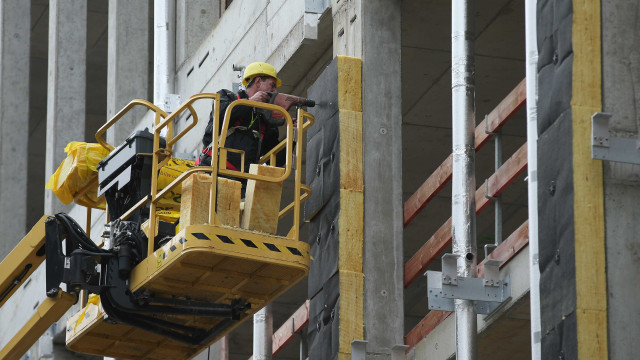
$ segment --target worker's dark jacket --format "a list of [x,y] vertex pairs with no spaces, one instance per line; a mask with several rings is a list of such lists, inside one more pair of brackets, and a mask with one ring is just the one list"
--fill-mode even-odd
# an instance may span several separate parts
[[[237,106],[232,109],[227,139],[226,137],[225,147],[244,151],[244,171],[248,172],[250,163],[256,163],[261,156],[265,154],[279,143],[279,132],[277,127],[268,125],[263,114],[253,107],[243,106]],[[206,166],[211,165],[211,146],[213,127],[213,111],[217,110],[213,108],[202,140],[204,147],[203,151],[197,161],[197,165]],[[219,116],[220,126],[222,126],[223,119],[228,106],[237,99],[249,99],[247,94],[243,89],[237,94],[223,88],[220,92],[220,111]],[[241,157],[238,153],[227,152],[227,168],[235,170],[241,170]],[[278,160],[284,160],[284,156],[278,156]]]

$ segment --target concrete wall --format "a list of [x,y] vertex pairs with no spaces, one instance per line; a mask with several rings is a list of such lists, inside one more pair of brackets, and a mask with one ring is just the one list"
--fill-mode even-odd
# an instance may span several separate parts
[[0,230],[4,236],[0,244],[0,256],[5,257],[26,233],[26,214],[27,190],[25,186],[16,186],[24,183],[27,176],[26,164],[28,157],[29,109],[29,72],[30,6],[29,2],[17,1],[0,2],[0,210],[2,214],[0,218]]
[[[640,202],[640,165],[625,164],[604,161],[605,214],[608,298],[609,353],[610,359],[627,359],[636,357],[640,350],[640,329],[637,325],[637,314],[640,314],[640,287],[634,285],[640,276],[640,221]],[[637,22],[640,11],[640,6],[637,1],[627,0],[602,1],[603,91],[603,111],[613,114],[610,126],[615,136],[638,138],[640,120],[640,50],[637,45],[640,44],[640,29]]]
[[176,1],[176,61],[177,67],[193,55],[203,41],[215,26],[220,18],[221,4],[219,0],[197,0],[193,1]]
[[[177,65],[175,84],[175,90],[181,97],[183,101],[193,94],[204,92],[216,92],[222,88],[231,89],[233,82],[238,81],[237,72],[233,71],[233,64],[247,65],[255,61],[268,61],[279,71],[302,44],[304,37],[304,28],[297,25],[304,20],[305,9],[303,1],[287,0],[273,1],[260,0],[256,1],[234,1],[219,20],[215,27],[202,42],[193,55]],[[196,127],[177,146],[177,152],[188,153],[196,153],[201,147],[201,140],[211,107],[211,101],[201,101],[194,107],[202,117]],[[184,128],[192,119],[187,120],[185,115],[174,125],[179,129]]]

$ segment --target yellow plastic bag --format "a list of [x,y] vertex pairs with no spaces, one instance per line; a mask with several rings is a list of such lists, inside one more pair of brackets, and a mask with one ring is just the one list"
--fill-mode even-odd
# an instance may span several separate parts
[[97,195],[98,186],[97,177],[97,166],[100,161],[109,154],[110,151],[98,144],[81,142],[70,142],[65,148],[65,153],[67,153],[67,157],[60,165],[56,171],[49,179],[45,187],[53,191],[60,201],[65,204],[70,204],[82,189],[94,181],[96,183],[74,201],[82,206],[105,209],[105,203],[103,198],[98,202]]
[[[166,187],[181,174],[187,170],[195,166],[195,162],[191,160],[187,160],[178,158],[172,158],[168,160],[167,164],[160,169],[158,175],[158,191],[160,191]],[[164,210],[179,209],[181,197],[181,185],[178,185],[173,189],[162,199],[158,203],[158,209]]]

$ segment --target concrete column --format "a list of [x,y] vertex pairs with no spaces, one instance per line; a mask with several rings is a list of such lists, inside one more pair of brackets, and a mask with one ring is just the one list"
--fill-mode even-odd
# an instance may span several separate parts
[[[48,70],[47,113],[47,130],[45,172],[46,179],[53,174],[65,157],[64,149],[70,141],[84,141],[85,128],[86,49],[87,3],[82,0],[62,0],[51,2],[49,13],[49,47]],[[45,191],[45,213],[52,214],[56,212],[68,210],[55,196],[51,191]]]
[[[604,177],[604,194],[606,241],[606,264],[608,303],[609,359],[618,359],[635,358],[640,351],[640,344],[637,340],[640,330],[634,323],[634,314],[640,314],[640,302],[636,301],[640,295],[640,288],[634,285],[640,275],[640,239],[637,235],[640,231],[640,224],[637,220],[640,215],[640,205],[637,200],[640,196],[640,165],[603,161]],[[640,40],[640,30],[637,25],[637,17],[640,13],[640,6],[635,0],[602,1],[602,27],[603,111],[613,114],[610,126],[616,136],[638,138],[640,129],[640,49],[629,44],[637,44]]]
[[[132,100],[136,98],[150,100],[149,83],[149,57],[151,39],[149,25],[150,8],[148,0],[109,0],[107,94],[107,121],[111,118]],[[144,111],[138,110],[120,120],[107,134],[107,141],[115,146],[121,143],[131,132],[137,124]]]
[[364,295],[365,332],[368,343],[367,352],[388,354],[394,346],[404,344],[403,273],[404,266],[403,255],[402,142],[401,79],[401,0],[368,0],[362,2],[363,56],[362,85],[363,93],[363,144],[364,166],[364,271],[365,278]]
[[363,61],[362,77],[363,141],[364,169],[364,248],[363,271],[365,280],[364,287],[364,320],[368,357],[391,359],[391,349],[396,345],[403,344],[404,325],[403,298],[403,238],[402,167],[401,58],[401,0],[352,0],[339,2],[332,0],[332,9],[334,24],[334,54],[361,57]]
[[192,0],[188,1],[176,1],[176,67],[180,67],[187,59],[191,57],[205,39],[216,25],[220,17],[220,0]]
[[0,244],[0,258],[4,258],[26,233],[26,204],[27,190],[25,185],[27,177],[28,134],[29,118],[29,55],[30,33],[30,1],[16,0],[0,1],[0,214],[0,230],[2,237]]

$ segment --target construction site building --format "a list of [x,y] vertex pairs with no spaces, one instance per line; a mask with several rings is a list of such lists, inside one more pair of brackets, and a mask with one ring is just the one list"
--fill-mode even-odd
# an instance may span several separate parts
[[[456,356],[455,313],[428,308],[429,288],[425,270],[441,271],[442,256],[452,250],[452,145],[452,105],[452,37],[462,37],[475,46],[466,61],[474,63],[470,88],[474,91],[475,141],[475,248],[471,258],[482,278],[486,259],[501,260],[499,279],[509,279],[510,296],[488,315],[477,315],[477,359],[634,359],[640,352],[640,286],[640,200],[640,3],[632,0],[472,0],[472,31],[452,32],[452,18],[456,19],[456,1],[388,0],[50,0],[2,0],[0,6],[0,255],[4,258],[42,215],[65,211],[82,224],[88,216],[85,207],[61,204],[43,185],[65,157],[64,148],[69,141],[94,142],[94,132],[134,98],[147,99],[168,111],[193,94],[238,88],[242,67],[259,60],[273,64],[282,80],[281,92],[314,98],[316,125],[307,135],[306,178],[316,197],[307,207],[301,238],[310,243],[312,260],[310,276],[271,304],[276,359],[448,359]],[[44,298],[44,271],[38,271],[0,311],[0,347],[4,345]],[[253,355],[254,336],[252,322],[247,321],[195,359],[247,359]],[[67,316],[53,325],[23,359],[95,358],[64,349]],[[134,130],[153,126],[153,114],[140,111],[120,122],[108,141],[120,144]],[[193,159],[200,151],[205,122],[177,144],[179,156]],[[105,215],[93,210],[91,238],[100,238]],[[211,107],[198,108],[205,118]]]

